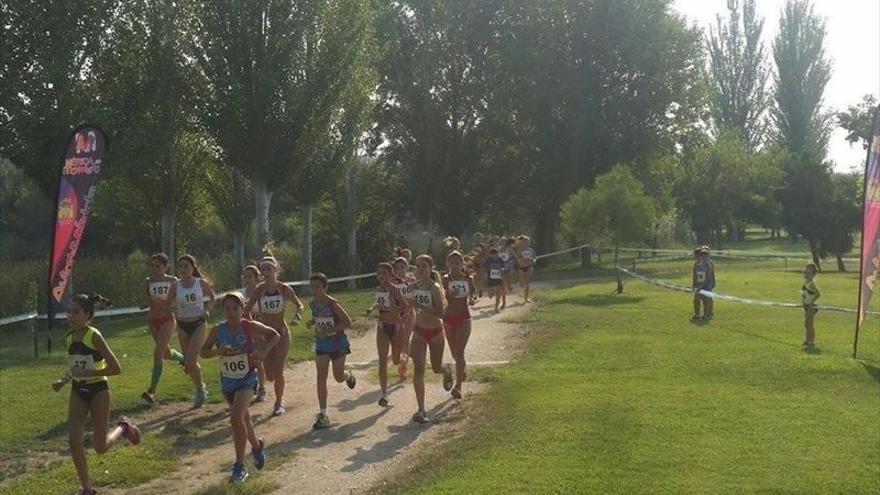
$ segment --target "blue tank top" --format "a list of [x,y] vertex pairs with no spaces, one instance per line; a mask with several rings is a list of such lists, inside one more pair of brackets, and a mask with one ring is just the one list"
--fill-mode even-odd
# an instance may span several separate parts
[[218,330],[216,343],[218,347],[228,346],[236,350],[240,354],[236,356],[220,356],[221,368],[221,378],[224,388],[241,380],[246,380],[255,375],[256,368],[249,358],[254,349],[254,341],[247,328],[249,321],[242,320],[238,332],[231,333],[225,320],[218,325]]

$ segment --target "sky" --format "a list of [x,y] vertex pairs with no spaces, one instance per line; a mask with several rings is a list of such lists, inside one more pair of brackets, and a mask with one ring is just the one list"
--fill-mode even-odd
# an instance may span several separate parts
[[[835,110],[842,110],[861,101],[862,96],[866,94],[880,95],[880,0],[813,0],[814,12],[826,19],[826,56],[832,59],[832,77],[825,90],[825,105]],[[863,169],[867,152],[859,145],[850,145],[845,139],[845,132],[837,127],[830,140],[828,158],[835,162],[835,170],[843,172],[856,168]],[[673,8],[705,30],[715,23],[717,13],[726,13],[727,0],[672,0]],[[772,68],[772,41],[778,29],[780,15],[786,0],[756,0],[757,13],[765,19],[763,34],[769,63]]]

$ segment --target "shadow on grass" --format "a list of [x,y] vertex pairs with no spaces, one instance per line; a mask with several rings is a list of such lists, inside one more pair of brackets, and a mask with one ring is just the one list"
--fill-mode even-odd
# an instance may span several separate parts
[[880,383],[880,367],[863,361],[858,361],[868,373],[876,382]]
[[567,304],[591,307],[603,307],[619,305],[627,305],[640,303],[646,298],[642,296],[614,295],[589,294],[589,295],[567,297],[561,298],[554,298],[544,303],[549,306],[560,304]]

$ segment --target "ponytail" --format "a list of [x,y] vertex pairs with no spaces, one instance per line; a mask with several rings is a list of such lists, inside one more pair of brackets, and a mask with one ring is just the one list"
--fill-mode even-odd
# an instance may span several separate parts
[[72,301],[79,305],[88,316],[90,321],[94,316],[96,306],[112,307],[112,302],[107,298],[99,294],[94,294],[90,295],[86,294],[77,294],[72,297]]

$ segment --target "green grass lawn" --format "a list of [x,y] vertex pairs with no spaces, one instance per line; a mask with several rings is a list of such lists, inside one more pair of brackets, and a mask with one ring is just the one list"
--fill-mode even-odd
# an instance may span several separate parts
[[[4,328],[0,345],[0,454],[6,472],[0,472],[0,480],[13,474],[16,464],[8,460],[32,450],[66,452],[66,433],[68,386],[56,394],[49,386],[66,368],[66,354],[60,347],[64,330],[54,331],[55,350],[51,356],[44,356],[45,347],[41,348],[41,357],[34,361],[32,336],[22,329]],[[153,343],[146,327],[146,316],[138,316],[95,321],[122,364],[123,374],[110,378],[112,398],[111,416],[136,413],[149,407],[139,397],[148,386],[152,364]],[[75,477],[71,463],[67,461],[60,465],[29,475],[20,483],[0,489],[2,495],[18,493],[68,493]],[[121,448],[99,457],[103,466],[112,472],[122,472],[137,465],[141,476],[132,479],[146,481],[168,470],[168,466],[152,463],[156,453],[149,449]],[[160,401],[191,401],[192,384],[175,363],[166,361],[159,392]],[[302,325],[292,327],[289,361],[294,363],[313,357],[313,332]],[[373,291],[357,291],[337,294],[353,317],[362,316],[372,300]],[[204,378],[211,393],[210,401],[220,402],[218,360],[201,360]],[[174,462],[173,439],[168,436],[145,435],[156,448],[167,448],[170,462]],[[107,483],[122,486],[111,478],[105,483],[100,476],[96,482],[100,487]],[[354,331],[367,327],[366,321],[357,321]],[[221,312],[216,308],[212,315],[215,322]],[[178,349],[176,336],[171,344]],[[41,334],[40,345],[44,346],[45,339]],[[305,318],[311,317],[306,309]]]
[[[495,385],[484,397],[485,407],[474,427],[460,438],[424,453],[413,477],[394,487],[397,493],[848,493],[880,493],[880,324],[871,319],[863,333],[861,361],[850,360],[853,316],[820,312],[818,323],[818,353],[802,352],[802,312],[718,302],[715,320],[707,325],[690,325],[690,295],[672,292],[635,281],[627,282],[624,294],[613,297],[614,279],[603,276],[592,282],[561,290],[538,292],[539,305],[523,320],[535,330],[530,352],[517,364],[493,370]],[[718,268],[720,288],[772,300],[795,300],[800,283],[797,272],[773,272],[739,263]],[[820,283],[828,302],[852,307],[856,284],[851,276],[826,274]],[[686,272],[677,276],[675,266],[653,267],[680,282],[687,277]]]

